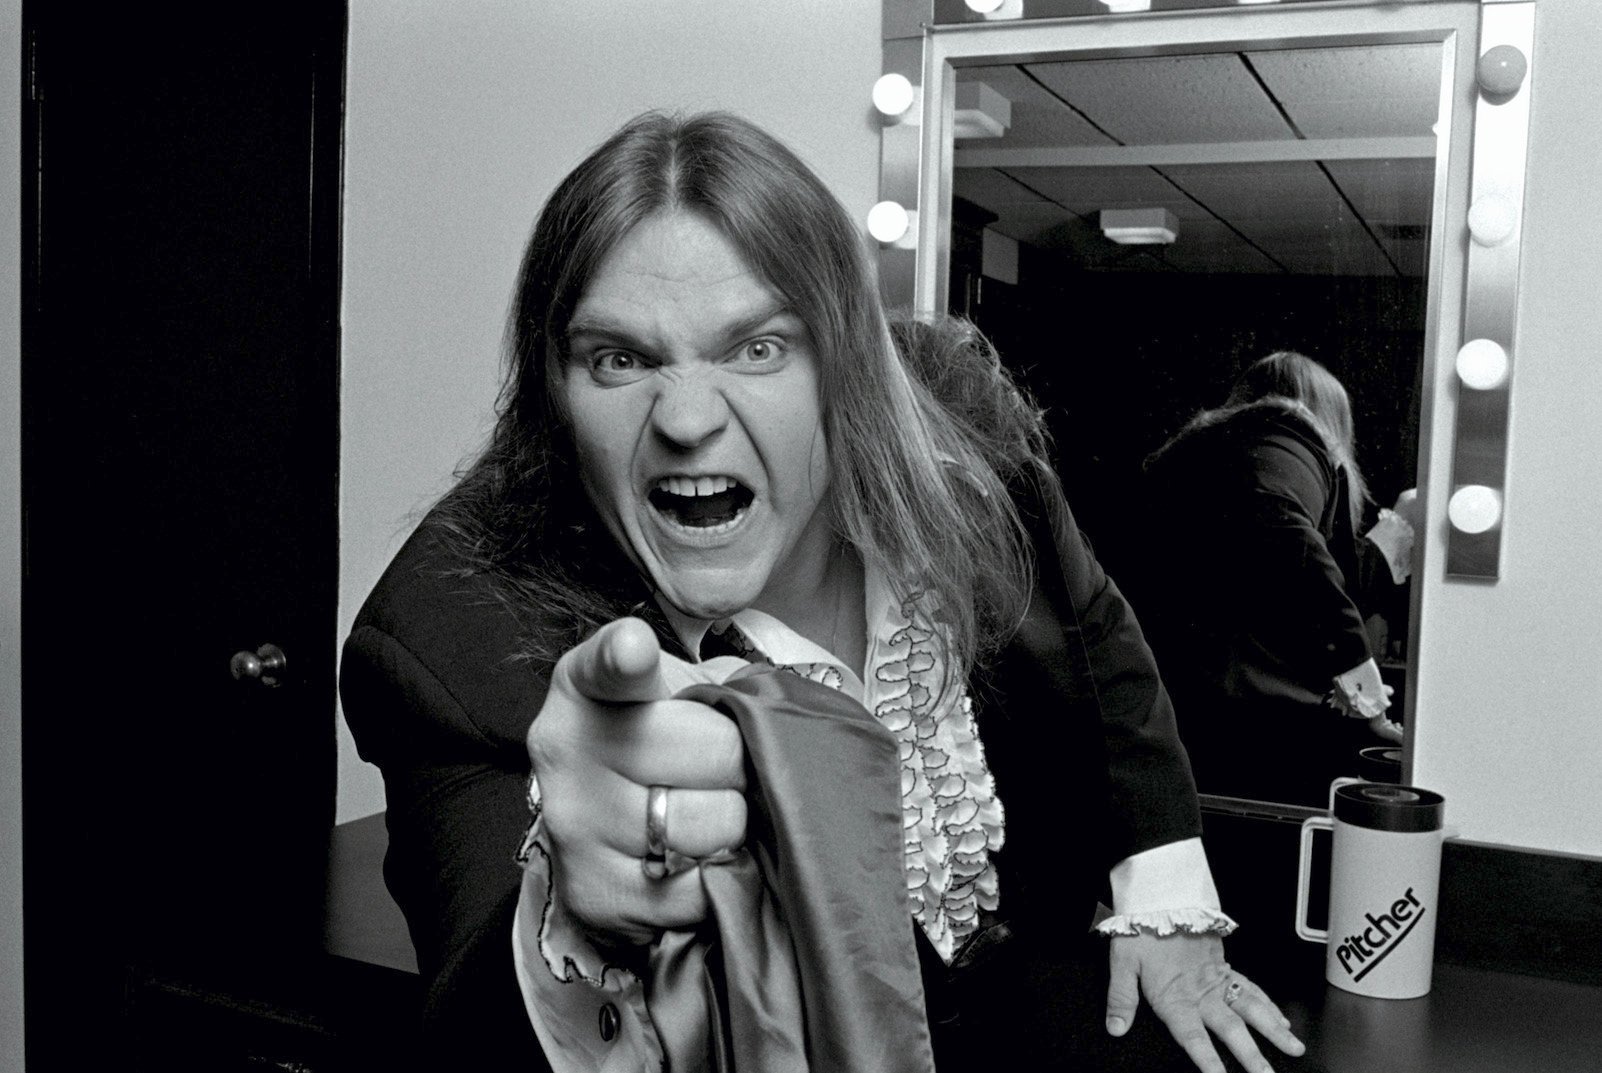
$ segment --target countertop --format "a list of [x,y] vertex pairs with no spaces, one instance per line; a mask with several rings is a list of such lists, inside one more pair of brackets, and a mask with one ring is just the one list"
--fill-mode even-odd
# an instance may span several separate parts
[[[1323,983],[1317,947],[1292,941],[1279,959],[1270,945],[1243,949],[1234,963],[1266,986],[1309,1049],[1300,1059],[1269,1055],[1280,1073],[1602,1073],[1602,987],[1437,962],[1430,995],[1415,1000],[1380,1000],[1353,995]],[[381,814],[337,826],[332,843],[324,947],[330,955],[374,967],[395,980],[397,1001],[415,1001],[415,960],[402,916],[384,888],[380,865],[388,839]],[[1188,1064],[1180,1064],[1172,1073],[1190,1073]]]

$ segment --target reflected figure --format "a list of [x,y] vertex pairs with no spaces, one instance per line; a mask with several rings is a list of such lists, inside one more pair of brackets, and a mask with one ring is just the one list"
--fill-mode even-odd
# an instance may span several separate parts
[[1147,461],[1144,494],[1148,569],[1133,597],[1171,691],[1201,792],[1315,805],[1325,804],[1331,778],[1356,773],[1358,749],[1401,739],[1401,728],[1388,717],[1390,691],[1382,682],[1355,589],[1361,558],[1405,559],[1410,541],[1385,538],[1399,523],[1391,511],[1375,542],[1359,551],[1366,486],[1354,457],[1351,407],[1344,387],[1322,365],[1299,353],[1279,351],[1244,371],[1223,406],[1199,414]]

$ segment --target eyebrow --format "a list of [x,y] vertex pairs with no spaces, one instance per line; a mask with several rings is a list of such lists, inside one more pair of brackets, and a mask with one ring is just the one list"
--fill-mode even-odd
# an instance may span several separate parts
[[[643,342],[632,330],[603,316],[576,316],[567,326],[565,337],[569,343],[581,336],[593,336],[619,344],[638,346]],[[808,330],[793,308],[787,304],[779,303],[728,325],[724,332],[725,341],[732,342],[751,334],[772,321],[784,317],[795,319],[803,333]]]

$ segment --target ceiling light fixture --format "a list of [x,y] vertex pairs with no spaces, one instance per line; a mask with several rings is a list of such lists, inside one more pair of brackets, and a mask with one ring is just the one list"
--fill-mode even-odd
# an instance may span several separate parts
[[1011,101],[984,82],[967,82],[956,85],[954,107],[954,138],[987,138],[1004,136],[1011,121]]
[[1098,1],[1112,13],[1130,13],[1151,10],[1151,0],[1100,0]]
[[1102,210],[1100,214],[1100,226],[1107,238],[1115,243],[1131,245],[1171,244],[1176,240],[1178,232],[1178,220],[1172,212],[1165,208],[1151,208]]

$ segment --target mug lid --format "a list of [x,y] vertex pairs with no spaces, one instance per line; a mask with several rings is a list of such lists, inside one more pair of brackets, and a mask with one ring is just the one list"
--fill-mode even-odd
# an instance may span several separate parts
[[1403,833],[1414,833],[1441,830],[1444,822],[1444,798],[1440,794],[1419,787],[1377,783],[1353,783],[1336,787],[1334,795],[1334,818],[1345,823],[1370,829]]

